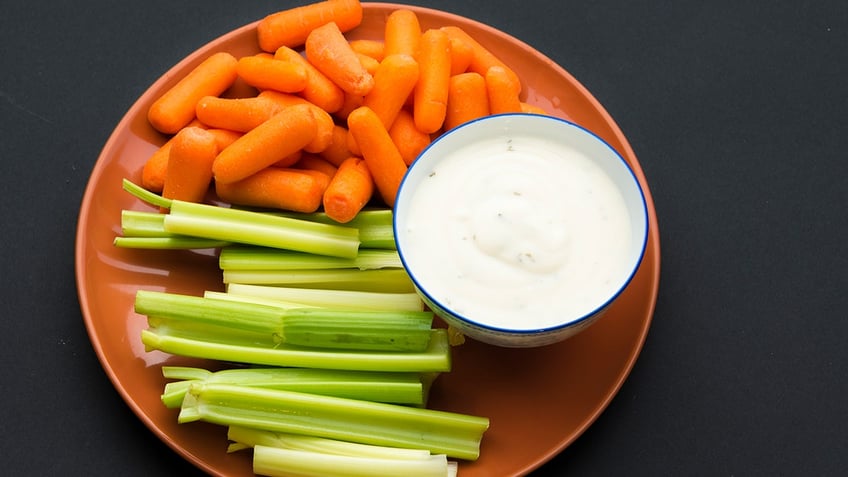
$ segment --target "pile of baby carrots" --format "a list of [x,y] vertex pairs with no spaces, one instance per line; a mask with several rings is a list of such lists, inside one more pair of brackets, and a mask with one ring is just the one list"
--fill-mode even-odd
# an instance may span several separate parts
[[269,14],[256,25],[259,53],[237,58],[226,52],[213,53],[149,106],[148,120],[155,129],[169,136],[169,140],[144,163],[142,186],[167,198],[203,203],[212,187],[219,200],[232,204],[304,212],[322,210],[339,223],[350,222],[367,204],[377,201],[393,207],[396,192],[409,164],[439,134],[462,123],[490,114],[521,111],[545,113],[520,100],[521,86],[518,76],[505,64],[457,25],[423,30],[415,11],[398,8],[387,17],[383,39],[349,40],[344,35],[362,22],[363,10],[359,0],[325,0]]

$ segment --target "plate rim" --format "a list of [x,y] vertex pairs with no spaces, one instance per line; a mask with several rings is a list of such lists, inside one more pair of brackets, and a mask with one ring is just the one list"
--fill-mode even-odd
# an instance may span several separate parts
[[[660,235],[654,200],[643,169],[630,143],[608,111],[580,81],[542,52],[510,34],[474,19],[450,12],[428,7],[382,2],[362,2],[363,9],[380,9],[407,8],[417,12],[436,14],[447,20],[457,19],[493,34],[507,38],[519,46],[530,51],[573,85],[583,97],[591,103],[621,145],[619,153],[629,161],[642,188],[648,211],[649,224],[647,249],[637,270],[650,267],[648,308],[639,328],[639,332],[626,361],[605,396],[584,419],[582,423],[556,446],[551,447],[538,461],[527,464],[526,473],[537,469],[568,447],[591,427],[609,406],[631,373],[645,344],[655,313],[659,289],[661,265]],[[106,152],[114,148],[121,136],[120,131],[126,129],[134,119],[133,113],[142,106],[148,93],[171,80],[175,73],[196,60],[199,53],[215,52],[215,45],[239,36],[256,27],[260,20],[256,20],[233,29],[208,41],[191,51],[165,71],[136,98],[112,130],[93,165],[82,196],[75,237],[75,277],[78,299],[87,334],[101,367],[124,402],[155,436],[180,456],[205,472],[218,475],[219,471],[178,444],[144,411],[125,386],[107,357],[95,326],[85,278],[88,267],[85,261],[85,226],[93,209],[94,193],[108,158]]]

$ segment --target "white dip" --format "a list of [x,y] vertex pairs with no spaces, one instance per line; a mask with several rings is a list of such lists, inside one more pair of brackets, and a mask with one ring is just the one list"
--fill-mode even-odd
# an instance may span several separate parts
[[589,158],[576,151],[532,137],[514,141],[501,139],[480,143],[451,152],[415,187],[406,223],[398,225],[405,228],[404,258],[414,278],[437,302],[472,321],[495,327],[514,329],[536,329],[548,327],[589,314],[605,303],[619,288],[632,270],[627,265],[632,232],[627,206],[611,179]]

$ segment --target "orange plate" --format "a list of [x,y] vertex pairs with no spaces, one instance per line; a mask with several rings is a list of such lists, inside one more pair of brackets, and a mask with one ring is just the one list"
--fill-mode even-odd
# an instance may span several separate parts
[[[418,13],[422,28],[459,25],[508,64],[524,79],[524,100],[591,129],[618,150],[631,163],[648,199],[650,233],[646,255],[633,281],[608,314],[583,333],[560,344],[537,349],[500,349],[473,342],[455,348],[454,370],[441,376],[432,391],[430,407],[490,417],[492,425],[484,437],[479,461],[461,464],[461,476],[522,475],[535,469],[566,447],[590,426],[615,395],[637,359],[651,322],[658,289],[660,257],[656,215],[645,177],[626,138],[596,99],[566,71],[526,44],[488,26],[452,14],[404,5]],[[81,307],[91,342],[109,378],[134,412],[160,438],[182,456],[212,475],[252,475],[249,452],[226,454],[226,429],[203,423],[177,425],[176,411],[166,409],[158,399],[164,384],[160,369],[161,364],[196,364],[210,366],[214,364],[177,358],[158,352],[145,352],[138,334],[146,326],[145,319],[133,312],[134,294],[139,288],[198,294],[207,289],[221,289],[221,277],[214,254],[208,253],[117,249],[111,243],[120,230],[121,209],[150,210],[123,190],[120,182],[126,177],[138,182],[144,161],[166,139],[146,122],[146,112],[151,102],[210,53],[223,50],[240,56],[256,52],[255,22],[233,31],[205,45],[173,67],[138,99],[112,133],[95,165],[83,199],[78,224],[76,251],[76,276]],[[402,5],[366,3],[363,25],[349,34],[350,38],[382,38],[385,16]]]

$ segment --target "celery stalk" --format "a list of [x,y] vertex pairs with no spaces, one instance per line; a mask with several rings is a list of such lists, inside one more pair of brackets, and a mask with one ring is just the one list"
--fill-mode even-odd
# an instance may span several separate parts
[[222,250],[219,257],[219,265],[222,270],[311,270],[349,268],[364,270],[392,268],[403,268],[397,250],[360,249],[356,257],[352,258],[333,257],[265,247],[232,246]]
[[324,255],[354,258],[357,254],[360,244],[356,228],[300,220],[263,213],[174,200],[171,205],[170,213],[166,215],[164,225],[166,232],[214,239],[252,245],[272,247]]
[[179,250],[181,249],[188,250],[220,248],[227,246],[230,242],[204,238],[200,237],[174,236],[168,237],[115,237],[113,244],[117,247],[125,248],[146,249]]
[[301,477],[445,477],[449,475],[448,461],[445,455],[436,455],[417,460],[405,460],[350,456],[342,456],[258,445],[254,447],[253,468],[255,473],[272,477],[288,477],[294,475]]
[[227,293],[248,302],[253,298],[268,302],[275,300],[286,302],[330,308],[373,310],[421,310],[425,307],[418,293],[386,293],[340,290],[309,289],[233,283],[227,286]]
[[[355,218],[345,224],[347,226],[357,228],[360,232],[361,247],[372,249],[396,249],[393,227],[393,211],[389,209],[366,209],[359,212]],[[337,223],[323,212],[318,212],[305,214],[301,213],[284,213],[280,215],[328,224]]]
[[227,436],[230,441],[240,444],[239,448],[252,448],[259,445],[264,446],[314,452],[335,455],[381,458],[387,459],[418,460],[431,457],[430,451],[419,449],[410,449],[364,444],[312,436],[276,432],[238,426],[229,426]]
[[425,399],[424,393],[428,391],[421,376],[416,373],[343,370],[304,368],[282,368],[278,367],[258,368],[237,368],[211,372],[198,368],[175,368],[164,366],[163,377],[182,380],[167,383],[161,398],[166,407],[173,408],[179,407],[185,394],[192,382],[218,383],[261,388],[286,390],[372,401],[419,406],[423,406]]
[[145,290],[139,290],[136,295],[135,312],[148,316],[149,327],[160,330],[170,330],[172,335],[225,343],[235,342],[280,343],[309,347],[357,350],[421,352],[428,347],[434,314],[428,311],[371,311],[326,309],[322,308],[288,309],[272,306]]
[[488,418],[444,411],[278,390],[263,389],[212,383],[197,383],[191,385],[183,401],[178,419],[180,423],[203,421],[229,426],[241,426],[277,432],[286,432],[374,445],[428,450],[432,453],[468,460],[478,459],[480,442],[489,425]]
[[234,283],[327,289],[351,290],[375,292],[398,293],[407,293],[415,291],[414,285],[404,269],[387,269],[369,270],[347,269],[307,270],[241,270],[223,269],[223,280],[225,284]]
[[434,329],[430,331],[431,336],[427,350],[419,352],[403,352],[312,349],[284,344],[250,343],[229,344],[173,334],[168,334],[168,330],[148,329],[141,331],[141,340],[147,350],[158,350],[166,353],[188,357],[257,365],[374,371],[413,372],[448,372],[451,367],[450,346],[444,329]]
[[171,236],[164,229],[164,222],[165,214],[157,212],[149,212],[129,210],[123,210],[121,214],[121,222],[122,232],[125,236],[140,237],[160,237]]

